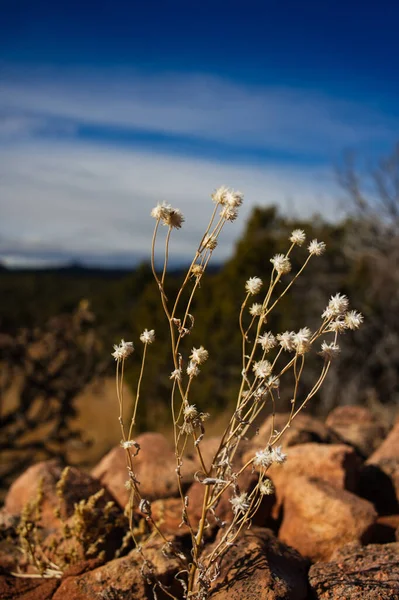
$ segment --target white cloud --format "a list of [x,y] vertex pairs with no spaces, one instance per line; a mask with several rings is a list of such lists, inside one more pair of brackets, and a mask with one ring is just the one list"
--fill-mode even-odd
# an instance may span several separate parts
[[176,135],[239,146],[243,148],[258,148],[302,153],[311,152],[321,156],[330,155],[349,145],[385,142],[392,139],[393,120],[362,103],[331,97],[312,90],[296,89],[238,84],[214,77],[202,75],[190,75],[158,74],[150,76],[134,71],[121,71],[57,72],[45,70],[12,71],[3,68],[3,76],[0,85],[0,110],[3,115],[3,127],[7,128],[7,119],[25,118],[29,132],[33,119],[47,120],[47,126],[88,125],[105,128],[110,127],[169,135]]
[[213,206],[210,195],[217,185],[226,184],[244,191],[245,201],[239,221],[226,225],[217,255],[218,260],[225,258],[231,253],[233,245],[243,228],[245,219],[255,205],[276,204],[298,216],[308,216],[317,210],[329,218],[336,218],[336,188],[330,168],[299,168],[278,165],[252,166],[146,152],[122,148],[106,147],[70,142],[45,142],[31,141],[0,149],[0,254],[4,256],[36,256],[42,259],[51,258],[60,260],[66,257],[103,261],[122,260],[126,262],[149,256],[150,242],[154,223],[149,214],[152,207],[159,201],[165,200],[180,208],[187,218],[182,230],[173,233],[172,258],[179,260],[188,259],[207,224]]

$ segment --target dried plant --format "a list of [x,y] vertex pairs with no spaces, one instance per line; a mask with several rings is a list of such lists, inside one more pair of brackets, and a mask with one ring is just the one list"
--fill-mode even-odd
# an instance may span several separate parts
[[[337,342],[339,334],[358,328],[364,319],[360,313],[350,310],[347,297],[338,293],[331,298],[321,316],[319,327],[313,332],[306,325],[295,331],[273,333],[270,328],[273,310],[284,295],[288,293],[309,262],[325,252],[325,244],[317,240],[310,241],[302,266],[295,274],[291,274],[291,254],[306,242],[305,232],[299,229],[292,231],[286,253],[271,257],[271,276],[267,285],[258,277],[252,277],[246,282],[245,295],[239,313],[238,322],[242,337],[241,350],[242,369],[235,406],[212,461],[207,464],[200,449],[209,415],[190,402],[190,390],[201,378],[200,369],[208,359],[208,351],[202,346],[190,349],[184,348],[187,337],[196,324],[191,309],[194,296],[203,278],[222,231],[226,224],[236,219],[243,197],[241,193],[221,186],[213,195],[214,208],[211,218],[174,301],[167,297],[166,286],[170,239],[174,229],[180,229],[184,221],[181,211],[166,204],[159,204],[150,212],[155,221],[151,255],[152,269],[169,326],[172,358],[170,401],[176,457],[176,471],[182,506],[182,523],[187,526],[191,539],[191,553],[187,556],[181,553],[162,532],[153,518],[150,501],[142,497],[134,466],[140,446],[133,438],[147,353],[151,344],[155,342],[155,331],[146,329],[140,337],[144,349],[131,420],[127,426],[123,419],[123,382],[126,359],[134,352],[133,343],[122,340],[113,353],[116,363],[116,384],[122,440],[121,444],[126,453],[127,473],[126,486],[130,493],[128,508],[131,535],[143,559],[144,571],[148,566],[145,551],[135,537],[133,514],[138,509],[164,541],[164,550],[175,555],[182,564],[178,577],[184,588],[183,598],[207,599],[212,582],[219,574],[221,560],[243,528],[249,526],[264,496],[273,493],[273,486],[266,473],[271,465],[283,463],[287,457],[279,444],[285,431],[296,416],[317,393],[326,378],[331,362],[340,350]],[[186,449],[191,443],[194,447],[201,469],[196,478],[204,487],[202,514],[197,527],[190,520],[187,498],[181,485],[181,473]],[[266,406],[273,416],[268,443],[236,471],[234,459],[241,443]],[[290,415],[285,426],[279,432],[274,429],[274,416],[281,386],[292,382]],[[317,377],[305,395],[299,394],[299,384],[309,356],[316,351],[320,356],[320,369]],[[204,537],[210,514],[224,530],[211,552],[206,552]],[[214,513],[224,493],[229,493],[233,516],[230,523],[222,523]],[[163,267],[158,271],[155,265],[155,249],[162,225],[166,227]],[[250,492],[240,490],[239,477],[247,469],[257,473],[257,484]],[[258,302],[251,301],[264,290]],[[175,598],[173,594],[162,588],[168,596]]]

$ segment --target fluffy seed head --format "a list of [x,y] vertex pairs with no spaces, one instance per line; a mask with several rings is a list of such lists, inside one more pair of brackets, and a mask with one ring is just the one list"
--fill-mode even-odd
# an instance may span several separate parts
[[215,237],[207,235],[204,240],[203,244],[203,248],[204,247],[210,250],[214,250],[217,246],[217,240]]
[[258,303],[253,303],[249,310],[249,311],[252,316],[261,316],[262,312],[262,305]]
[[200,372],[200,371],[197,366],[197,363],[190,361],[186,371],[190,378],[191,377],[197,377]]
[[306,236],[304,231],[300,229],[296,229],[292,231],[290,238],[289,238],[291,242],[301,247],[304,242],[305,242]]
[[314,255],[319,256],[319,255],[323,254],[326,248],[326,244],[323,242],[318,242],[316,238],[309,243],[308,250],[311,255]]
[[285,331],[284,333],[278,334],[276,336],[279,343],[282,348],[287,351],[292,351],[295,349],[295,345],[294,340],[296,334],[293,332]]
[[324,312],[322,313],[322,317],[325,318],[337,317],[337,316],[341,315],[347,311],[349,305],[349,301],[347,296],[337,293],[336,295],[332,296],[329,301],[328,305]]
[[195,419],[198,417],[198,413],[197,409],[195,405],[186,405],[183,412],[184,414],[184,418],[190,421]]
[[270,479],[266,479],[260,483],[259,488],[259,493],[262,495],[270,495],[274,493],[275,489],[273,483]]
[[354,310],[347,312],[345,315],[345,323],[347,328],[353,330],[358,329],[362,323],[364,319],[363,315],[359,312],[358,312]]
[[236,514],[239,513],[244,513],[249,509],[250,505],[247,498],[247,493],[244,492],[239,495],[235,496],[234,496],[229,500],[232,505],[233,512]]
[[116,361],[120,361],[125,359],[132,354],[134,350],[133,343],[131,342],[126,342],[122,339],[120,344],[118,345],[114,345],[114,351],[112,354]]
[[340,353],[340,349],[338,345],[333,342],[332,343],[328,343],[324,341],[323,340],[321,347],[321,351],[319,354],[324,358],[328,360],[332,360],[334,358]]
[[182,373],[181,369],[176,369],[171,373],[170,378],[171,380],[180,381],[181,381],[182,377]]
[[262,280],[258,277],[251,277],[246,281],[245,288],[248,293],[252,295],[259,293],[263,284]]
[[276,338],[275,337],[271,332],[267,332],[257,338],[257,343],[261,345],[262,349],[266,352],[270,351],[272,348],[276,346],[277,342]]
[[237,219],[238,215],[238,210],[235,206],[231,206],[226,204],[222,209],[220,213],[220,216],[227,221],[231,221],[231,222]]
[[227,192],[229,192],[229,188],[225,186],[220,186],[220,187],[216,189],[214,193],[212,194],[212,198],[216,205],[217,204],[225,204],[225,197]]
[[261,379],[265,379],[271,375],[272,370],[272,366],[270,362],[266,360],[260,360],[262,361],[255,362],[253,366],[253,370],[256,376],[260,378]]
[[237,208],[241,206],[243,202],[243,195],[241,192],[232,190],[233,189],[228,189],[224,196],[224,199],[226,206]]
[[289,258],[282,254],[276,254],[270,261],[273,265],[278,274],[282,275],[287,273],[291,271],[291,263],[289,259]]
[[145,329],[143,333],[140,336],[140,340],[145,344],[152,344],[155,340],[155,331],[153,330],[149,330]]
[[189,356],[193,363],[202,364],[208,359],[208,352],[202,345],[198,348],[193,348],[192,350],[192,354]]
[[293,340],[295,349],[298,354],[304,354],[310,349],[310,345],[311,331],[306,327],[301,329],[296,333],[294,333]]

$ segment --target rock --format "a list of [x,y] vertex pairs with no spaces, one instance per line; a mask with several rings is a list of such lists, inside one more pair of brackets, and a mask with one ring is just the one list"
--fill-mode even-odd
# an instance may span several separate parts
[[370,545],[365,547],[355,544],[351,544],[338,551],[332,558],[330,562],[316,564],[311,567],[309,573],[309,581],[312,591],[312,597],[316,600],[399,600],[399,542],[385,545]]
[[383,422],[367,408],[360,406],[342,406],[334,409],[328,416],[326,420],[326,425],[336,433],[344,443],[352,445],[363,457],[367,457],[377,449],[386,436],[387,428]]
[[399,514],[390,515],[382,516],[378,517],[376,522],[373,528],[372,534],[371,543],[385,544],[397,541],[396,538],[396,532],[399,528]]
[[[289,448],[287,461],[281,465],[272,465],[267,472],[275,485],[277,502],[273,508],[273,516],[278,519],[283,504],[287,486],[292,486],[293,479],[299,476],[306,476],[323,480],[340,489],[345,489],[354,492],[357,487],[361,465],[361,461],[354,449],[344,444],[330,444],[306,443]],[[244,461],[252,457],[248,454],[244,456]]]
[[[244,532],[238,539],[235,545],[229,549],[221,564],[221,574],[211,586],[210,600],[306,600],[308,591],[307,580],[308,562],[294,550],[286,546],[278,540],[270,530],[258,528],[253,528]],[[215,543],[217,544],[223,532],[219,532]],[[211,552],[214,546],[206,549],[206,553]]]
[[297,549],[302,555],[309,558],[313,561],[329,560],[335,550],[345,544],[354,541],[365,543],[371,538],[373,526],[378,516],[372,504],[347,491],[333,487],[328,483],[320,480],[303,477],[295,477],[286,488],[284,506],[284,515],[279,534],[281,540]]
[[[128,556],[113,560],[91,571],[75,576],[66,576],[51,600],[97,600],[101,598],[105,600],[118,600],[123,599],[146,600],[154,597],[152,592],[153,584],[144,579],[141,573],[143,561],[138,552],[134,550]],[[164,586],[171,586],[170,591],[175,594],[181,593],[182,588],[174,578],[174,576],[180,568],[180,564],[176,558],[165,558],[161,552],[162,543],[158,541],[148,543],[142,547],[147,561],[151,563],[152,567],[158,578]],[[159,600],[163,600],[168,597],[157,588],[156,592]],[[146,572],[150,579],[151,575],[148,570]]]
[[[316,443],[340,443],[341,441],[336,433],[329,428],[320,420],[300,412],[283,435],[281,441],[284,447],[294,446],[299,444],[315,442]],[[265,420],[259,429],[258,435],[255,435],[251,440],[250,448],[257,450],[262,447],[264,448],[269,442],[270,434],[273,429],[281,432],[289,420],[289,413],[276,413],[274,423],[271,415]]]
[[[140,484],[140,490],[143,497],[150,501],[162,498],[175,497],[179,494],[176,471],[176,459],[172,446],[162,434],[149,432],[140,435],[135,439],[140,445],[140,450],[137,456],[133,456],[133,466],[135,474]],[[128,501],[129,495],[125,487],[125,483],[127,479],[126,452],[122,447],[118,446],[111,450],[92,471],[92,475],[99,480],[103,486],[107,488],[123,509]],[[191,483],[194,472],[199,468],[194,461],[186,458],[182,468],[182,484],[185,488]]]
[[[26,504],[36,499],[40,481],[43,480],[43,500],[41,504],[42,512],[41,523],[44,528],[59,528],[59,519],[54,515],[54,510],[60,505],[62,517],[68,518],[73,514],[75,503],[88,498],[102,489],[98,481],[86,473],[74,467],[69,468],[62,500],[59,502],[56,486],[63,472],[63,465],[56,459],[41,462],[29,468],[12,484],[5,500],[5,511],[11,515],[19,515]],[[106,491],[98,505],[103,506],[109,501],[114,500]]]
[[368,462],[372,464],[380,464],[384,460],[393,460],[391,459],[399,460],[399,418],[395,424],[393,428],[383,442],[379,445],[377,449],[370,457]]
[[49,600],[57,589],[61,581],[57,579],[49,579],[45,580],[41,579],[17,578],[3,572],[0,572],[0,596],[1,600],[14,600],[18,598],[22,600]]

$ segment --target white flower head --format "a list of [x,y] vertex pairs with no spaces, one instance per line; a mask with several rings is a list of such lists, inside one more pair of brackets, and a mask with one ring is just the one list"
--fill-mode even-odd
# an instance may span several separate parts
[[253,366],[253,370],[256,376],[260,378],[261,379],[265,379],[271,375],[272,370],[272,366],[270,362],[266,360],[260,360],[262,361],[255,362]]
[[253,462],[254,465],[259,467],[268,468],[273,462],[272,452],[268,449],[264,449],[257,452],[256,453]]
[[236,514],[241,513],[246,513],[247,511],[250,507],[250,503],[248,502],[247,493],[244,492],[239,495],[235,496],[234,496],[229,500],[232,505],[233,512]]
[[249,311],[252,316],[261,316],[262,312],[262,304],[256,303],[255,303],[250,307]]
[[328,343],[325,341],[323,341],[321,347],[321,351],[319,354],[324,358],[328,360],[332,360],[334,358],[340,353],[340,349],[338,345],[333,342],[332,343]]
[[349,301],[347,296],[337,293],[336,295],[332,296],[329,301],[328,305],[324,312],[322,313],[322,317],[325,318],[337,317],[337,316],[341,315],[347,311],[349,305]]
[[224,197],[224,203],[228,206],[233,208],[237,208],[242,205],[243,201],[243,194],[240,192],[229,189],[225,192]]
[[274,485],[272,481],[270,479],[266,479],[260,483],[259,488],[259,493],[262,495],[272,495],[275,491]]
[[186,370],[186,371],[190,378],[191,377],[197,377],[200,372],[196,362],[192,361],[190,361]]
[[257,343],[261,345],[262,349],[266,352],[270,351],[271,349],[277,345],[277,341],[275,337],[271,332],[267,332],[257,338]]
[[126,342],[122,339],[120,344],[118,345],[114,345],[114,351],[112,354],[116,361],[120,361],[125,359],[132,354],[134,350],[133,343],[131,342]]
[[310,344],[311,332],[309,328],[305,327],[300,329],[297,333],[294,333],[293,340],[295,350],[299,354],[303,354],[307,352],[310,348]]
[[202,345],[198,348],[193,348],[192,350],[192,354],[189,356],[193,363],[202,364],[208,359],[208,352]]
[[326,244],[323,242],[318,242],[316,238],[309,243],[308,250],[311,255],[319,256],[319,255],[323,254],[326,248]]
[[364,319],[363,315],[359,312],[353,310],[346,313],[344,319],[345,317],[345,323],[347,328],[351,330],[354,330],[359,328],[362,323]]
[[158,203],[156,207],[154,207],[151,211],[151,216],[156,219],[159,220],[163,220],[163,221],[168,218],[169,213],[172,209],[171,205],[164,202],[162,204]]
[[282,254],[276,254],[270,261],[273,265],[278,274],[282,275],[287,273],[291,271],[291,263],[288,257]]
[[237,207],[231,206],[226,204],[222,209],[220,213],[220,216],[227,221],[231,221],[232,222],[237,219],[238,215],[238,211]]
[[176,369],[171,373],[170,378],[171,380],[180,381],[181,381],[182,377],[182,370],[180,369]]
[[168,226],[172,228],[180,229],[184,220],[185,220],[183,215],[179,209],[175,208],[171,208],[166,218],[162,219],[164,225]]
[[287,455],[282,452],[282,448],[283,447],[279,446],[278,447],[274,447],[271,452],[272,456],[273,463],[278,464],[282,464],[286,461],[287,457]]
[[140,335],[140,339],[142,343],[147,344],[152,344],[155,340],[155,331],[153,330],[149,330],[145,329],[143,333]]
[[267,384],[270,389],[278,389],[280,386],[280,379],[277,377],[269,377]]
[[220,187],[216,189],[214,193],[212,194],[212,198],[216,205],[217,204],[222,204],[222,205],[226,203],[225,199],[226,195],[229,191],[229,190],[230,189],[225,186],[220,186]]
[[246,281],[245,288],[248,293],[252,295],[259,293],[263,284],[262,280],[258,277],[251,277]]
[[295,345],[294,340],[296,334],[293,332],[286,331],[280,334],[277,334],[277,340],[278,340],[281,347],[286,351],[292,351],[295,349]]
[[340,333],[344,332],[347,328],[347,325],[345,319],[341,316],[340,316],[335,319],[329,323],[329,328],[328,330],[333,332],[336,333]]
[[203,247],[208,249],[210,250],[214,250],[217,246],[217,242],[218,244],[216,237],[208,235],[204,238],[203,245]]
[[198,411],[195,405],[186,405],[183,412],[185,419],[190,420],[188,421],[193,420],[197,418],[198,416]]
[[292,231],[290,238],[289,238],[291,242],[299,246],[302,246],[306,239],[306,236],[304,231],[300,229],[296,229]]

